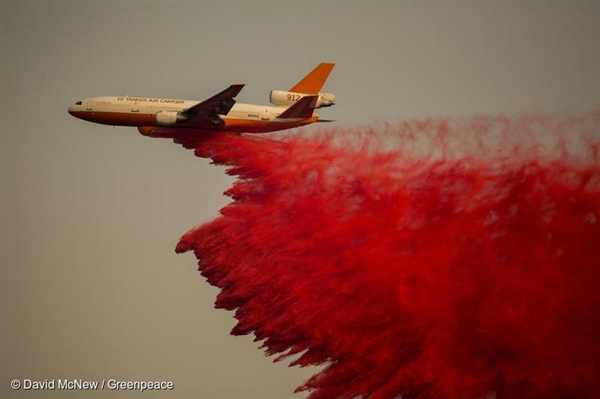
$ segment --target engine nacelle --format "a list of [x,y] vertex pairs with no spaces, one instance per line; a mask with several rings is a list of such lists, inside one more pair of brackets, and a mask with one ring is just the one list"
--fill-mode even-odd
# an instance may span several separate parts
[[[280,106],[290,106],[292,105],[302,98],[310,94],[299,93],[283,91],[274,90],[270,92],[270,102],[275,105]],[[317,102],[315,108],[328,107],[335,104],[335,95],[330,93],[318,93],[318,97]]]
[[159,111],[156,115],[156,121],[158,125],[163,126],[173,126],[183,122],[187,121],[188,118],[176,111]]

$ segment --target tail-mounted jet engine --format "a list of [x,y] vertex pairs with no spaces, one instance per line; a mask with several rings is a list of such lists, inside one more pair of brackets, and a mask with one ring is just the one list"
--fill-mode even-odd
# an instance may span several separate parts
[[[270,92],[270,102],[275,105],[280,106],[291,106],[303,97],[311,94],[307,94],[283,91],[274,90]],[[331,106],[335,104],[335,94],[327,93],[318,93],[318,97],[315,108],[327,107]]]

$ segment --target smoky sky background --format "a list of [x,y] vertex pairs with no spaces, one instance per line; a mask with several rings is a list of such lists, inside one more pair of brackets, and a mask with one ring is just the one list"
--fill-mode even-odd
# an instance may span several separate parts
[[[94,125],[72,118],[65,110],[75,101],[96,95],[127,95],[204,100],[233,83],[247,83],[237,101],[267,105],[270,89],[288,89],[321,61],[337,63],[323,90],[337,94],[337,106],[319,111],[323,118],[336,119],[339,126],[426,117],[535,112],[554,114],[579,114],[600,109],[600,3],[590,2],[170,2],[1,1],[1,398],[299,398],[292,390],[316,370],[292,368],[265,357],[250,337],[230,337],[234,314],[212,308],[217,291],[199,276],[194,254],[175,255],[174,248],[180,236],[195,225],[213,219],[229,200],[221,194],[233,182],[221,169],[166,140],[144,138],[133,128]],[[112,391],[12,391],[10,381],[14,379],[173,380],[176,389],[162,392]]]

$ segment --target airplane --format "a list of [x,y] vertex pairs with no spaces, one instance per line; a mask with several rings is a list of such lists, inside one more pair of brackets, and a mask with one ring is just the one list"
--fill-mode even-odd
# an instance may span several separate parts
[[239,134],[246,133],[267,133],[306,125],[319,121],[319,116],[313,109],[335,105],[335,94],[320,92],[335,63],[321,63],[288,91],[271,90],[270,101],[275,106],[268,106],[237,103],[235,99],[245,84],[234,84],[217,94],[202,102],[190,100],[135,97],[131,96],[109,97],[93,97],[78,101],[67,109],[70,115],[86,121],[113,126],[135,126],[142,135],[153,137],[171,138],[178,142],[186,138],[192,139],[204,133],[226,132]]

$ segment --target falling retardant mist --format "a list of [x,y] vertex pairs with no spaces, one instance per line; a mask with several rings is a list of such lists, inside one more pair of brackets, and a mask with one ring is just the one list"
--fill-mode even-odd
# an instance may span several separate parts
[[543,115],[489,116],[404,121],[396,124],[375,123],[358,127],[284,133],[267,137],[215,135],[195,145],[196,156],[210,158],[238,179],[225,194],[232,198],[219,217],[184,234],[177,247],[177,252],[194,251],[201,275],[220,290],[215,307],[235,311],[234,335],[252,334],[274,360],[289,358],[295,366],[323,365],[319,372],[299,387],[312,399],[355,398],[471,399],[493,397],[500,399],[600,398],[600,111],[574,118]]

